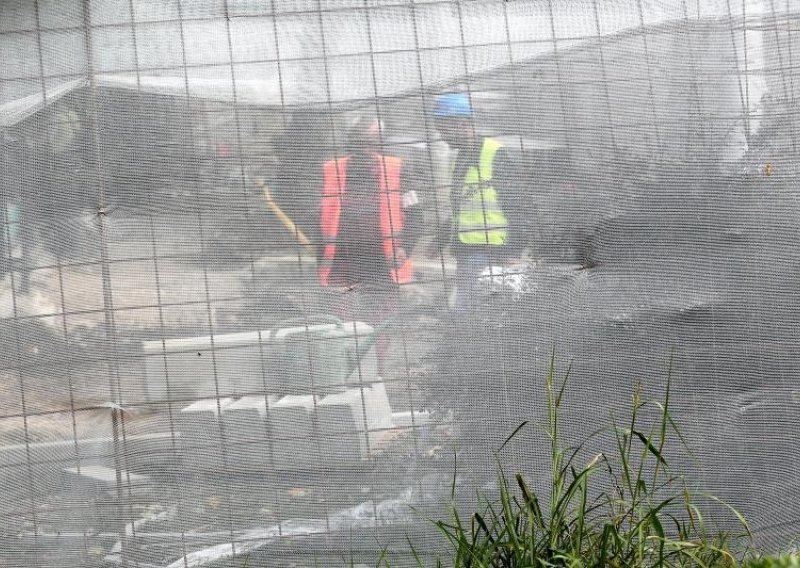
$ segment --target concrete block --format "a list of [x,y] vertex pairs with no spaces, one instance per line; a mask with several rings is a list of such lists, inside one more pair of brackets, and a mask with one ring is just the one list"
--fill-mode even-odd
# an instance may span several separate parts
[[335,468],[337,464],[357,462],[368,456],[367,434],[363,427],[363,416],[359,416],[355,405],[350,400],[345,400],[352,391],[326,397],[321,402],[317,412],[319,429],[319,452],[316,456],[315,468],[321,470]]
[[368,382],[377,376],[377,365],[374,348],[369,349],[356,366],[355,355],[363,349],[374,333],[373,328],[364,322],[344,322],[338,323],[290,327],[277,330],[272,339],[275,346],[274,352],[278,354],[272,363],[270,380],[282,394],[316,394],[321,395],[340,392],[351,386]]
[[103,491],[115,491],[119,482],[120,486],[125,493],[140,494],[149,488],[150,480],[149,476],[136,474],[121,470],[117,479],[117,470],[102,466],[88,465],[80,467],[72,467],[64,469],[66,488],[73,490],[91,494]]
[[392,427],[392,410],[386,390],[385,385],[382,381],[373,383],[369,389],[365,389],[365,397],[367,408],[367,426],[369,430],[374,430],[387,429]]
[[[218,396],[234,396],[261,391],[265,382],[271,394],[313,394],[321,394],[340,391],[347,387],[377,381],[377,361],[374,347],[368,350],[357,365],[353,364],[355,354],[365,346],[374,332],[373,327],[361,322],[347,322],[291,327],[273,331],[258,331],[143,342],[146,399],[151,402],[162,401],[181,401]],[[139,400],[138,391],[143,389],[132,375],[127,382],[132,385],[131,400]],[[132,366],[125,374],[134,375],[139,372]],[[347,369],[352,367],[353,371],[347,375]]]
[[377,357],[375,348],[373,345],[363,356],[358,364],[347,378],[346,383],[346,388],[356,388],[360,385],[368,385],[382,380],[378,374]]
[[310,395],[290,395],[282,398],[269,408],[270,432],[272,437],[274,464],[277,470],[291,470],[306,469],[312,465],[317,451],[317,445],[313,435],[313,414],[316,400]]
[[240,399],[226,407],[223,414],[228,444],[229,467],[243,473],[264,472],[268,471],[271,460],[270,427],[268,420],[268,407],[278,401],[276,396],[248,396]]
[[268,341],[269,332],[253,332],[238,333],[143,342],[148,401],[183,400],[201,397],[215,397],[218,390],[220,396],[230,396],[238,393],[256,390],[263,382],[264,371],[262,353]]
[[342,393],[330,395],[322,399],[318,407],[317,412],[320,435],[324,440],[325,453],[330,453],[333,458],[354,460],[368,458],[371,447],[369,440],[370,433],[392,428],[392,414],[385,388],[382,382],[363,389],[350,389]]
[[178,415],[178,429],[181,434],[181,456],[185,467],[195,466],[204,470],[224,470],[223,447],[224,441],[222,435],[224,427],[221,417],[225,408],[234,402],[234,398],[220,398],[219,402],[215,399],[206,399],[197,401],[181,410]]

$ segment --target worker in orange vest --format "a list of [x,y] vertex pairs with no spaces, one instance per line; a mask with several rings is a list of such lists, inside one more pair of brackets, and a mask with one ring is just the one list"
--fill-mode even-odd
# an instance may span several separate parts
[[[342,319],[364,321],[374,326],[381,323],[396,311],[399,301],[399,286],[412,282],[413,267],[409,252],[414,247],[421,217],[418,197],[402,159],[380,153],[383,123],[375,116],[361,117],[350,132],[350,154],[324,163],[320,224],[322,240],[319,256],[319,275],[321,286],[338,290],[335,307]],[[377,343],[378,373],[384,375],[389,344],[388,336],[384,333],[379,336]]]

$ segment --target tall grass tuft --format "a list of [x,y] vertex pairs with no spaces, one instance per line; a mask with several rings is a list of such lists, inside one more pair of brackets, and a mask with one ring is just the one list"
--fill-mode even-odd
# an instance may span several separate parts
[[[668,437],[677,436],[685,448],[684,441],[670,413],[670,372],[664,397],[661,401],[643,401],[641,387],[635,388],[629,418],[622,426],[613,421],[604,431],[611,431],[614,443],[611,454],[599,453],[582,466],[576,462],[588,440],[576,449],[563,445],[559,428],[560,411],[569,372],[559,386],[555,379],[555,359],[550,364],[546,379],[547,409],[546,432],[549,440],[550,460],[549,484],[545,501],[518,473],[511,480],[500,470],[498,496],[481,500],[478,511],[467,517],[462,516],[454,503],[447,520],[433,521],[452,547],[452,558],[443,563],[457,568],[515,567],[703,567],[740,566],[752,539],[747,522],[737,511],[714,497],[691,490],[683,477],[670,470],[665,450]],[[715,528],[698,502],[729,512],[736,532],[725,532]],[[643,407],[653,404],[658,410],[658,418],[649,428],[641,428]],[[503,445],[517,434],[520,426]]]

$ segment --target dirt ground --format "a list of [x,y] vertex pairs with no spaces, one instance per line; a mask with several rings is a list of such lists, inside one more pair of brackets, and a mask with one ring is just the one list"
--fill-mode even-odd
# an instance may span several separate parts
[[[217,243],[214,249],[202,243],[188,221],[112,219],[106,233],[105,263],[95,242],[100,236],[93,225],[68,254],[43,245],[29,252],[30,290],[22,292],[19,272],[0,280],[0,343],[7,356],[0,371],[0,449],[22,448],[31,443],[112,439],[114,408],[120,402],[124,414],[117,416],[117,437],[171,433],[174,408],[147,404],[141,396],[143,366],[140,355],[143,341],[271,329],[287,318],[327,312],[329,301],[316,285],[315,261],[290,250],[228,255],[242,237],[233,231],[228,242]],[[361,467],[318,475],[285,473],[273,478],[231,478],[153,468],[145,493],[121,496],[109,490],[82,492],[71,486],[48,486],[37,490],[32,502],[12,498],[0,512],[0,535],[17,535],[0,556],[0,565],[30,562],[35,555],[43,566],[54,551],[62,565],[99,565],[116,541],[124,522],[164,516],[146,529],[163,536],[143,538],[135,547],[141,564],[172,561],[180,550],[188,551],[229,539],[231,533],[294,518],[317,518],[366,500],[391,498],[406,481],[396,478],[400,462],[406,467],[418,441],[407,432],[387,437],[377,458]],[[428,371],[425,361],[439,332],[437,310],[444,301],[440,262],[419,262],[420,282],[403,290],[404,303],[415,307],[388,332],[392,337],[388,368],[384,377],[393,412],[424,408],[426,395],[420,385]],[[180,535],[199,534],[182,543]],[[26,485],[14,480],[7,488]]]
[[[237,258],[220,256],[207,246],[199,246],[188,228],[189,222],[173,223],[167,219],[113,219],[106,231],[106,272],[95,246],[77,246],[68,257],[56,256],[46,247],[36,247],[30,254],[30,290],[22,293],[19,273],[0,281],[0,309],[3,351],[10,355],[0,370],[0,443],[20,443],[26,435],[29,441],[50,440],[110,433],[109,402],[130,406],[128,427],[133,431],[152,431],[152,408],[138,405],[143,371],[136,358],[142,341],[271,329],[285,319],[330,311],[327,298],[317,286],[314,259],[288,251]],[[385,380],[394,411],[423,406],[417,382],[425,370],[422,361],[436,342],[438,309],[445,305],[440,263],[421,260],[418,269],[420,283],[403,289],[403,304],[415,307],[387,332],[392,338]],[[90,226],[84,240],[99,236],[96,226]],[[159,233],[145,226],[146,222],[162,229]]]

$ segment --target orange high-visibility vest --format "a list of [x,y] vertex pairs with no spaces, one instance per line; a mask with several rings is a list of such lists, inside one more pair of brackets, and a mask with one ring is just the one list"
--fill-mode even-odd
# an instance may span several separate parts
[[[375,154],[378,167],[379,222],[382,239],[382,248],[390,270],[390,276],[395,283],[401,284],[410,282],[413,276],[413,267],[410,258],[402,259],[396,256],[396,250],[402,246],[401,239],[404,221],[400,183],[402,160],[399,158]],[[336,245],[339,229],[342,200],[346,192],[347,178],[347,167],[350,160],[349,156],[325,162],[323,172],[323,193],[321,203],[321,232],[325,243],[319,265],[319,276],[322,286],[328,286],[331,272],[336,255]]]

